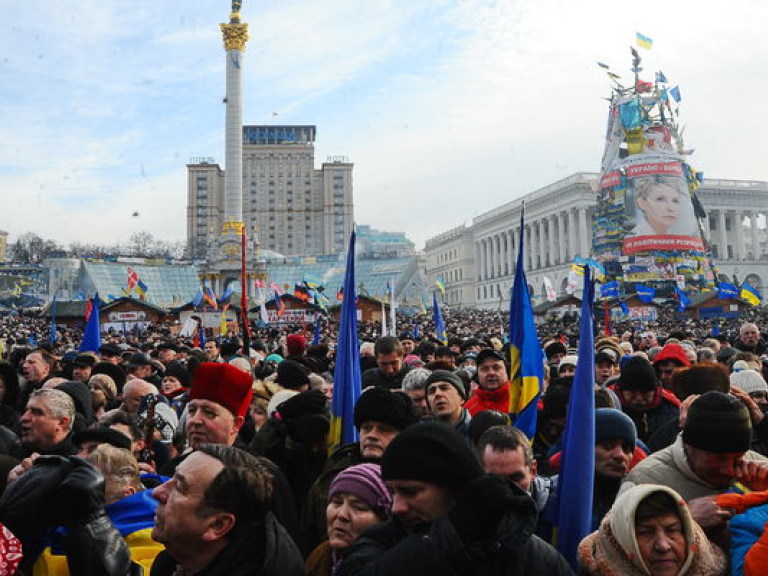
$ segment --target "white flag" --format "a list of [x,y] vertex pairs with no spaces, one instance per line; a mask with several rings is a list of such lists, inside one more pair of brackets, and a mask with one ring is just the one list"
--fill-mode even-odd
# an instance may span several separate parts
[[549,278],[545,276],[543,280],[546,294],[547,301],[552,302],[556,300],[556,293]]

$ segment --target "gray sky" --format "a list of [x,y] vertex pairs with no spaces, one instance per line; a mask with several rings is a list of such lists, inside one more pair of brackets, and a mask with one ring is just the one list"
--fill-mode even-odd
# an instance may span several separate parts
[[[680,1],[621,2],[596,0],[398,0],[244,1],[242,16],[251,27],[244,65],[244,123],[316,124],[316,166],[330,155],[347,155],[354,163],[356,221],[380,229],[405,232],[417,244],[496,206],[577,171],[598,171],[611,83],[595,61],[604,61],[625,78],[629,78],[630,52],[637,30],[654,40],[651,51],[640,50],[647,80],[661,68],[669,81],[680,85],[686,146],[696,150],[689,163],[711,178],[768,179],[768,122],[763,111],[766,91],[768,4],[754,0],[723,3]],[[228,21],[229,0],[23,2],[2,0],[0,109],[0,226],[14,237],[29,230],[61,242],[125,243],[132,232],[145,230],[166,241],[186,238],[186,163],[194,156],[211,156],[224,164],[224,55],[218,23]]]

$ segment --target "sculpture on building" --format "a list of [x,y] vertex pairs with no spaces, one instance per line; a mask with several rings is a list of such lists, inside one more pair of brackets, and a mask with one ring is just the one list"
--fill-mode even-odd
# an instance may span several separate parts
[[608,75],[613,81],[604,154],[602,160],[592,249],[595,260],[603,264],[609,280],[623,281],[625,294],[635,292],[635,284],[654,285],[659,288],[683,285],[700,290],[713,285],[714,271],[708,243],[704,233],[703,219],[707,217],[695,193],[703,175],[690,167],[688,159],[692,152],[684,147],[678,116],[680,88],[670,83],[662,72],[657,72],[654,81],[641,80],[641,58],[633,47],[632,85],[624,86],[619,76],[608,69]]

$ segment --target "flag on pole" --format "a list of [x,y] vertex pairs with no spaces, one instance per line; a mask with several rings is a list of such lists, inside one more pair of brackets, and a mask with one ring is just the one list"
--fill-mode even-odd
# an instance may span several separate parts
[[315,317],[315,323],[313,337],[312,345],[315,346],[321,343],[320,342],[322,328],[322,316],[318,313]]
[[731,283],[719,282],[717,285],[718,294],[718,298],[723,299],[733,299],[739,297],[739,290],[737,286]]
[[386,310],[384,301],[381,301],[381,336],[388,336],[389,334],[387,324]]
[[349,240],[344,286],[344,297],[341,307],[337,346],[337,353],[334,374],[334,391],[331,407],[331,424],[329,438],[329,453],[340,446],[357,440],[358,436],[354,421],[354,406],[361,393],[361,377],[357,323],[355,272],[355,234],[354,229]]
[[276,312],[278,318],[282,317],[285,311],[285,304],[276,290],[274,293],[274,300]]
[[390,319],[389,323],[390,335],[395,336],[397,335],[396,319],[396,315],[397,305],[395,294],[395,285],[393,279],[388,282],[389,299],[390,309]]
[[442,344],[446,346],[448,341],[446,329],[444,322],[437,299],[436,292],[433,292],[433,314],[435,326],[436,339]]
[[203,289],[201,286],[192,301],[193,307],[197,308],[202,302],[204,297]]
[[87,319],[83,337],[79,349],[80,353],[88,351],[97,352],[101,344],[99,310],[99,298],[97,292],[90,302],[90,313]]
[[437,287],[441,292],[443,296],[444,298],[445,296],[445,284],[443,279],[442,276],[437,276],[435,283]]
[[57,303],[55,293],[52,300],[51,309],[51,322],[49,340],[52,345],[55,345],[57,338],[56,312]]
[[755,288],[750,284],[744,281],[741,286],[740,297],[748,302],[754,306],[758,305],[762,302],[763,298],[756,288]]
[[226,336],[228,332],[228,323],[226,313],[226,307],[221,309],[220,318],[220,333],[222,337]]
[[510,376],[511,384],[509,413],[516,415],[514,425],[521,430],[532,440],[535,436],[537,421],[537,406],[544,379],[544,355],[538,340],[533,314],[533,310],[524,269],[524,210],[521,210],[520,238],[510,304],[509,328],[510,340]]
[[593,316],[594,284],[591,280],[591,270],[585,266],[579,340],[578,361],[571,391],[565,426],[562,439],[563,445],[561,460],[557,508],[557,546],[574,570],[578,570],[577,557],[577,548],[582,539],[591,533],[594,480],[595,438],[594,350],[594,331]]
[[643,48],[647,50],[651,49],[654,41],[650,38],[644,35],[639,32],[636,32],[636,40],[637,46]]
[[678,302],[678,311],[682,312],[690,305],[691,301],[685,293],[679,286],[675,286],[675,291],[677,296]]
[[655,288],[650,286],[640,285],[636,285],[636,290],[638,298],[645,303],[651,303],[655,297]]
[[424,295],[422,293],[420,303],[421,312],[422,314],[426,314],[428,313],[428,309],[426,299]]
[[130,293],[139,281],[139,277],[137,272],[131,267],[127,267],[127,280],[128,292]]

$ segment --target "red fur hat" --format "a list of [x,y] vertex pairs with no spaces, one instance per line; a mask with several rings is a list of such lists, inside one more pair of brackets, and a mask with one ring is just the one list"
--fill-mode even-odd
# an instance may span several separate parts
[[304,354],[306,347],[306,339],[300,334],[289,334],[286,339],[286,343],[287,353],[288,356],[299,356]]
[[250,375],[229,364],[223,363],[201,363],[195,370],[189,396],[190,400],[199,399],[208,400],[217,403],[226,408],[236,416],[244,417],[250,405],[252,398],[252,379]]

